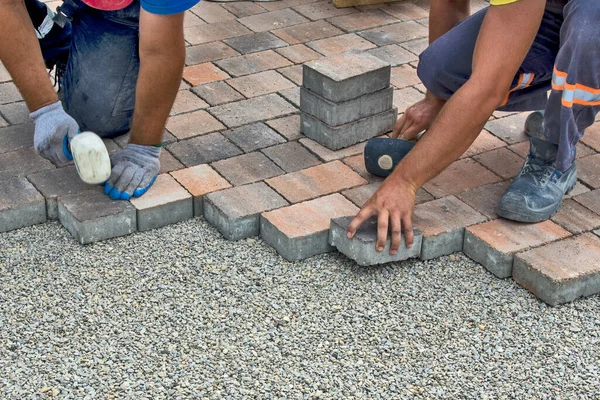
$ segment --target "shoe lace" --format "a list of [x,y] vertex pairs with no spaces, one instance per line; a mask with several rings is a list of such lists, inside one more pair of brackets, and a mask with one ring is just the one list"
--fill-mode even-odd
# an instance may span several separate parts
[[553,176],[555,172],[555,167],[554,163],[550,163],[530,153],[525,162],[520,172],[519,173],[519,177],[528,174],[538,181],[541,184],[546,184]]

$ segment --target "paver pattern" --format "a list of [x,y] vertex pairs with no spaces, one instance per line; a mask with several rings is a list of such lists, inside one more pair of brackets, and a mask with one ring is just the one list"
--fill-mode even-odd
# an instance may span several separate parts
[[[282,1],[266,3],[200,3],[186,14],[187,55],[182,84],[165,131],[160,180],[142,200],[112,203],[95,188],[78,183],[73,165],[54,165],[35,154],[32,146],[33,128],[20,94],[0,63],[0,180],[4,189],[0,195],[0,232],[58,218],[82,244],[157,227],[204,214],[208,203],[211,219],[232,239],[258,234],[289,259],[298,259],[332,250],[327,233],[330,219],[353,215],[379,186],[381,179],[367,174],[362,161],[363,142],[334,151],[301,134],[300,90],[304,64],[353,49],[388,64],[394,107],[400,114],[425,94],[416,72],[418,55],[427,45],[429,0],[419,0],[337,9],[327,0]],[[424,234],[420,257],[426,259],[463,250],[503,278],[517,273],[516,281],[552,305],[600,292],[600,286],[595,283],[600,269],[600,230],[600,121],[588,129],[577,149],[580,182],[552,221],[530,226],[512,225],[496,216],[494,207],[528,152],[528,141],[522,129],[527,113],[495,113],[463,157],[419,191],[414,223]],[[127,144],[127,136],[106,141],[111,153]],[[345,123],[344,116],[318,115],[334,124]],[[474,3],[475,10],[486,5],[483,1]],[[388,109],[388,104],[364,113]],[[385,78],[378,90],[386,89]]]

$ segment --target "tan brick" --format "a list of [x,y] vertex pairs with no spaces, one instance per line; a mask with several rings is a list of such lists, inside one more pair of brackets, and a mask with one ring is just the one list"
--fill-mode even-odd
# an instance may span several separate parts
[[252,74],[272,69],[275,69],[291,65],[292,63],[283,57],[271,50],[266,50],[268,51],[259,52],[231,58],[215,62],[218,66],[226,71],[234,77]]
[[270,160],[266,156],[259,152],[255,152],[215,162],[211,166],[235,186],[239,186],[277,176],[285,173],[281,169]]
[[223,81],[216,81],[214,82],[194,87],[191,90],[209,104],[213,106],[245,99],[244,96],[239,93],[225,82]]
[[300,64],[317,59],[322,56],[305,45],[301,44],[290,46],[274,50],[278,53],[291,61],[296,64]]
[[236,127],[260,121],[272,119],[294,113],[298,110],[285,100],[276,94],[266,95],[223,105],[211,108],[211,113],[229,127]]
[[463,250],[467,256],[478,262],[499,278],[511,277],[514,254],[554,241],[565,238],[572,234],[550,220],[534,224],[526,224],[500,219],[466,228]]
[[291,9],[286,9],[282,10],[274,11],[246,17],[240,18],[239,22],[255,32],[269,31],[275,29],[288,27],[308,22],[308,19],[299,14],[295,11]]
[[420,83],[420,80],[417,75],[416,69],[409,65],[405,64],[391,69],[391,84],[396,88],[400,89]]
[[10,103],[16,102],[22,100],[20,93],[15,85],[12,82],[0,83],[0,105]]
[[32,147],[30,147],[0,154],[0,181],[16,177],[21,177],[36,173],[37,172],[49,169],[55,169],[54,165],[37,154]]
[[[529,153],[530,147],[529,140],[525,141],[508,146],[509,149],[517,154],[523,158],[527,157]],[[576,148],[576,158],[578,159],[590,155],[595,154],[594,150],[588,147],[581,143],[577,143]]]
[[301,133],[300,126],[301,128],[300,117],[298,114],[294,115],[288,116],[267,121],[268,125],[290,141],[298,139],[304,137]]
[[565,199],[571,198],[590,191],[590,189],[579,181],[578,180],[574,188],[568,193],[564,196],[564,200]]
[[294,87],[297,86],[277,72],[273,70],[245,76],[226,81],[228,84],[248,98],[267,94]]
[[191,84],[191,85],[196,86],[202,84],[220,80],[224,80],[230,78],[229,75],[217,67],[213,63],[207,63],[201,64],[185,67],[183,73],[183,79]]
[[221,4],[212,2],[208,2],[201,2],[199,3],[191,9],[191,12],[198,16],[208,23],[215,23],[227,21],[236,19],[235,15],[227,11]]
[[292,7],[310,3],[314,2],[316,0],[280,0],[272,2],[265,2],[261,3],[262,7],[270,11],[273,11]]
[[579,234],[587,231],[591,231],[600,227],[600,216],[575,201],[571,199],[567,199],[563,203],[558,212],[552,217],[552,221],[560,225],[573,234]]
[[418,102],[424,99],[424,95],[412,87],[408,87],[398,90],[394,90],[394,94],[393,101],[394,106],[398,108],[398,113],[405,113],[406,109]]
[[597,154],[586,157],[577,160],[578,178],[587,185],[595,189],[600,188],[600,154]]
[[209,105],[196,95],[188,90],[180,90],[177,95],[175,102],[171,110],[171,115],[175,115],[200,109],[207,108]]
[[402,21],[417,20],[427,18],[429,14],[427,10],[409,2],[396,2],[394,3],[386,4],[386,6],[381,9],[391,15]]
[[368,183],[347,166],[340,161],[334,161],[329,163],[320,165],[266,180],[267,183],[292,203],[296,203]]
[[189,113],[170,117],[166,126],[167,130],[179,139],[183,139],[192,137],[223,129],[226,127],[204,110],[200,110]]
[[307,46],[324,55],[329,56],[341,53],[345,51],[354,50],[358,50],[358,51],[371,49],[377,46],[355,34],[347,34],[329,38],[322,39],[307,43]]
[[303,43],[326,38],[343,34],[344,32],[325,21],[318,21],[275,30],[271,32],[291,45]]
[[600,151],[600,122],[596,122],[591,126],[586,129],[584,135],[581,139],[581,142],[592,148],[596,151]]
[[250,30],[235,20],[229,20],[220,22],[184,28],[185,38],[190,44],[195,45],[217,41],[233,37],[240,36],[252,33]]
[[501,148],[474,156],[473,158],[493,172],[505,179],[513,178],[520,170],[525,160],[513,152],[506,148]]
[[591,210],[600,216],[600,190],[593,190],[573,197],[573,201],[574,200]]
[[427,28],[413,21],[408,21],[406,22],[401,22],[360,32],[359,34],[366,39],[380,46],[392,44],[397,44],[418,38],[427,37],[428,33]]
[[459,199],[471,207],[491,220],[499,218],[496,212],[497,207],[504,193],[509,186],[511,182],[505,181],[477,187],[473,189],[465,191],[456,195]]
[[184,28],[206,24],[206,22],[204,21],[199,17],[195,14],[190,11],[186,11],[184,17]]
[[330,219],[346,216],[355,215],[359,209],[338,193],[331,195],[261,214],[261,236],[264,241],[276,249],[278,253],[288,260],[298,260],[334,250],[328,243]]
[[349,32],[364,30],[396,22],[399,22],[396,18],[384,12],[380,8],[359,13],[335,17],[330,19],[329,22],[343,30]]
[[347,157],[342,160],[345,164],[349,166],[361,176],[365,179],[370,182],[378,181],[382,181],[383,178],[371,174],[367,172],[366,167],[364,161],[364,154],[358,154],[353,156]]
[[502,179],[473,160],[471,159],[464,159],[456,161],[452,164],[444,171],[422,187],[437,198],[444,197],[448,195],[455,194],[487,184],[501,181]]
[[519,113],[510,116],[490,121],[485,125],[485,129],[497,137],[510,144],[513,144],[528,140],[528,136],[524,133],[524,124],[529,113]]
[[186,65],[193,65],[220,60],[226,58],[237,56],[239,53],[225,44],[219,41],[215,42],[203,44],[187,47],[186,52]]
[[330,2],[321,1],[295,7],[293,9],[308,18],[314,21],[344,15],[350,14],[357,13],[356,9],[350,7],[346,8],[337,8]]
[[333,151],[323,146],[311,139],[304,138],[299,141],[311,151],[324,161],[327,162],[344,158],[363,153],[366,142],[356,144],[346,148],[337,151]]
[[255,3],[251,2],[231,2],[233,3],[223,4],[223,8],[237,16],[235,17],[241,18],[267,12],[264,8]]
[[[289,80],[294,83],[294,89],[298,84],[298,86],[302,85],[303,67],[302,65],[292,65],[294,66],[285,67],[278,70],[278,72],[284,76]],[[290,88],[286,88],[281,90],[292,89]]]
[[478,154],[492,150],[506,146],[506,143],[496,137],[485,130],[482,130],[478,137],[461,157],[464,158],[471,157]]
[[231,185],[212,168],[209,165],[204,164],[171,172],[171,175],[194,197],[194,216],[203,216],[203,199],[206,194],[231,187]]
[[184,168],[183,164],[172,155],[168,150],[163,148],[161,152],[159,160],[160,162],[160,167],[159,174],[169,173],[169,172],[178,170]]

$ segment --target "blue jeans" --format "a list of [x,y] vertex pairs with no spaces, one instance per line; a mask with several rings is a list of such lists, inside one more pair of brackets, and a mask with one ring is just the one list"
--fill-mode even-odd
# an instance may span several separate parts
[[[564,173],[573,163],[576,143],[583,136],[585,129],[594,123],[594,119],[600,110],[600,34],[600,1],[572,0],[565,7],[562,14],[546,11],[534,42],[514,79],[501,110],[508,111],[518,111],[545,110],[545,140],[558,145],[556,168]],[[464,21],[433,43],[421,54],[418,69],[418,74],[426,88],[443,99],[448,99],[470,78],[475,43],[487,9],[483,9]],[[549,98],[547,91],[551,90]]]
[[[134,108],[136,83],[139,71],[139,18],[140,6],[138,0],[123,10],[106,12],[94,9],[85,5],[78,0],[66,0],[65,5],[72,5],[71,33],[72,37],[66,69],[61,80],[61,88],[63,92],[63,102],[66,112],[76,120],[82,130],[90,130],[103,137],[113,137],[129,131]],[[44,47],[51,47],[53,43],[44,43]]]

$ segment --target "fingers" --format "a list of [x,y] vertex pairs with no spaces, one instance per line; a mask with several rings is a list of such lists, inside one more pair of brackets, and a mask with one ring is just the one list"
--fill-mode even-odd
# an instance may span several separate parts
[[411,248],[414,242],[414,235],[411,217],[411,214],[406,214],[402,219],[402,225],[404,232],[405,239],[406,245],[407,248]]
[[393,129],[393,131],[391,135],[392,138],[398,138],[402,131],[407,119],[406,113],[405,113],[400,116],[395,125]]
[[386,245],[388,232],[389,214],[388,210],[382,210],[378,215],[377,238],[376,248],[379,252],[383,251]]
[[419,133],[423,131],[423,130],[428,127],[423,126],[420,124],[412,124],[409,126],[407,126],[405,130],[401,133],[400,138],[405,140],[409,140],[413,139],[418,136]]
[[357,229],[368,219],[375,214],[375,210],[370,207],[362,208],[349,225],[347,229],[347,237],[351,239],[355,234]]
[[149,175],[146,175],[144,179],[137,189],[133,192],[133,197],[139,197],[146,193],[153,184],[157,178],[156,174],[148,183],[145,183],[146,179]]
[[401,218],[399,212],[394,212],[390,215],[391,231],[391,236],[390,255],[396,255],[400,246],[401,242]]
[[142,169],[138,169],[133,175],[130,181],[121,194],[121,198],[125,200],[129,200],[133,196],[134,192],[140,187],[145,177],[146,171]]

